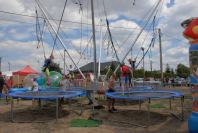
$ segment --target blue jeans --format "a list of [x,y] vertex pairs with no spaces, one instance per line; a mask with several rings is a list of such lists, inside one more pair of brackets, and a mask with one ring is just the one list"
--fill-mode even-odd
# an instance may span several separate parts
[[91,90],[87,90],[86,93],[86,95],[89,101],[89,103],[93,103],[91,94]]

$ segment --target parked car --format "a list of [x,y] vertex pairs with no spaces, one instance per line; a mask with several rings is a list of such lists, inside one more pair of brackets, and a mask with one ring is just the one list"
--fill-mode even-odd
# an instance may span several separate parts
[[138,78],[133,80],[135,81],[133,82],[138,83],[143,83],[144,79],[142,78]]
[[187,80],[184,78],[175,78],[175,85],[180,85],[178,86],[187,85]]

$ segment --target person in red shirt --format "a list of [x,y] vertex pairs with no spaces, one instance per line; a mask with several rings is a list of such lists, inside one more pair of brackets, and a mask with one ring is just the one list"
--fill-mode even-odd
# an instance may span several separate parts
[[121,67],[121,73],[122,73],[121,77],[122,83],[122,87],[123,89],[127,88],[128,82],[128,72],[129,70],[128,65],[127,67],[124,63]]

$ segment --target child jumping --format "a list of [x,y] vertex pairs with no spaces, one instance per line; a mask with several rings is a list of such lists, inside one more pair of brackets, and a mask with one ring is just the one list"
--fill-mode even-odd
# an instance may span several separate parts
[[[111,92],[109,93],[114,92],[115,92],[114,88],[116,79],[116,75],[114,73],[109,81],[108,86],[108,92]],[[115,99],[108,97],[107,96],[108,104],[108,111],[112,113],[113,112],[117,111],[117,108],[116,110],[114,106],[115,104]]]

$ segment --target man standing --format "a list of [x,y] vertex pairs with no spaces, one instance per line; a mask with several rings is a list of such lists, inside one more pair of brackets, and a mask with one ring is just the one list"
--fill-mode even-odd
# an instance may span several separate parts
[[5,84],[5,81],[3,77],[1,71],[0,74],[0,98]]

